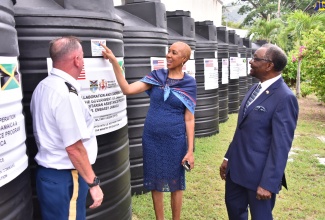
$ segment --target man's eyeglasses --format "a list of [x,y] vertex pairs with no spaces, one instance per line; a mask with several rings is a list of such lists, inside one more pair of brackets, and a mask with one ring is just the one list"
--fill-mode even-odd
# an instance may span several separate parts
[[261,61],[274,62],[268,59],[261,58],[255,57],[253,57],[252,60],[257,62]]

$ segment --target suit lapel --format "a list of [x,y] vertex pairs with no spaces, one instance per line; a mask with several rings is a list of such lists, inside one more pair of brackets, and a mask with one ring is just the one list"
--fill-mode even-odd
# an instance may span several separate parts
[[[245,117],[242,117],[244,108],[242,106],[240,114],[241,122],[244,121],[244,120],[247,116],[254,108],[262,103],[268,98],[272,96],[276,91],[276,89],[283,83],[283,79],[282,77],[276,81],[264,91],[263,92],[251,105],[247,108],[246,113],[244,116]],[[250,92],[249,95],[246,95],[243,104],[246,103],[247,100],[250,95]]]

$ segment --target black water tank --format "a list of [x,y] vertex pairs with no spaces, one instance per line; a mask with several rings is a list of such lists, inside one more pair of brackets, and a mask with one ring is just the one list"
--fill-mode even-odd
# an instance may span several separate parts
[[238,66],[239,72],[238,70],[239,76],[239,105],[243,99],[244,98],[247,91],[247,66],[246,49],[245,45],[243,43],[243,38],[239,38],[241,37],[237,35],[238,54],[239,55]]
[[[216,81],[213,89],[206,89],[205,85],[211,84],[211,79],[207,80],[204,78],[208,75],[205,72],[206,65],[211,65],[211,59],[216,59],[217,53],[217,42],[216,27],[214,26],[212,21],[204,21],[202,22],[195,22],[196,42],[196,49],[194,55],[195,56],[196,72],[195,76],[197,84],[197,104],[195,114],[195,137],[202,137],[209,136],[219,132],[219,105],[218,82],[218,77],[214,78],[212,82]],[[209,64],[205,63],[205,59],[209,59]],[[219,73],[217,69],[213,71],[215,71],[216,75]]]
[[[35,142],[32,133],[32,121],[29,109],[29,105],[32,93],[37,84],[48,75],[47,63],[49,43],[52,39],[65,35],[73,35],[81,39],[84,52],[85,61],[92,64],[97,60],[91,56],[91,39],[106,39],[106,44],[114,52],[117,57],[123,57],[123,37],[122,33],[123,23],[114,13],[113,0],[98,0],[95,4],[91,4],[87,1],[73,0],[27,0],[18,2],[15,8],[15,15],[19,46],[21,54],[20,59],[22,76],[23,80],[24,108],[26,115],[27,135],[27,142],[31,155],[30,163],[33,171],[36,164],[33,159],[37,151]],[[102,205],[95,209],[87,209],[87,219],[131,219],[132,214],[131,205],[131,194],[129,164],[128,134],[126,112],[126,100],[117,86],[104,87],[108,90],[96,90],[90,91],[90,80],[95,81],[95,87],[99,89],[99,81],[104,81],[110,76],[103,74],[99,79],[97,70],[92,70],[96,79],[90,78],[85,67],[85,76],[79,79],[83,89],[80,93],[86,102],[98,101],[107,107],[109,104],[98,98],[104,95],[115,99],[121,107],[120,112],[114,112],[103,109],[95,114],[95,125],[98,144],[98,154],[96,162],[93,166],[94,171],[101,179],[101,186],[105,196]],[[34,219],[40,219],[39,208],[35,192],[34,193]],[[115,129],[109,126],[111,120],[115,120],[112,124],[116,125]],[[90,196],[88,196],[87,207],[92,203]],[[90,105],[90,109],[96,111],[96,107]],[[33,176],[31,181],[36,182]],[[109,92],[114,90],[114,95]]]
[[250,39],[248,38],[243,38],[243,43],[246,48],[247,67],[247,91],[251,88],[252,84],[252,76],[250,76],[250,65],[249,63],[252,57],[252,44]]
[[[139,0],[127,0],[125,5],[115,7],[117,15],[121,17],[125,25],[123,30],[124,46],[124,54],[126,78],[129,83],[137,81],[144,77],[147,74],[151,72],[151,57],[165,57],[168,43],[168,35],[167,30],[165,5],[159,1]],[[130,156],[129,156],[131,167],[131,182],[132,194],[141,194],[147,192],[143,185],[143,165],[142,136],[144,123],[150,102],[149,96],[145,92],[135,95],[131,95],[127,97],[127,109],[130,146]]]
[[19,55],[17,35],[15,28],[14,14],[13,5],[16,1],[8,0],[2,0],[0,6],[0,97],[0,219],[22,219],[31,220],[33,212],[32,199],[32,192],[29,175],[28,160],[25,142],[26,138],[25,127],[25,119],[22,110],[22,94],[21,77],[17,58]]
[[167,19],[168,35],[169,33],[168,40],[168,44],[170,45],[174,43],[174,42],[181,41],[186,43],[190,46],[192,50],[195,50],[196,43],[195,38],[195,25],[194,20],[195,19],[191,18],[191,14],[190,11],[187,11],[178,10],[174,11],[167,11]]
[[219,88],[219,123],[222,123],[227,121],[229,117],[228,114],[228,94],[229,72],[229,54],[228,41],[229,43],[228,36],[228,32],[225,27],[217,27],[218,50],[218,66]]
[[239,109],[239,77],[237,60],[238,56],[238,48],[237,41],[238,35],[236,35],[235,30],[229,30],[228,32],[229,44],[229,74],[228,95],[228,107],[229,113],[237,113]]

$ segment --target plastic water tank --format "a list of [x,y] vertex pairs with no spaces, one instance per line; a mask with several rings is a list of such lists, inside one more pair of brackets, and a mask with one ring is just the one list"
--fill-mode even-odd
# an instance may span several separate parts
[[233,113],[237,113],[239,109],[239,71],[237,61],[238,63],[238,48],[237,41],[238,35],[236,35],[235,30],[230,30],[228,31],[229,43],[229,74],[228,95],[228,109],[229,114]]
[[[15,7],[15,17],[19,46],[21,54],[20,58],[24,97],[23,101],[27,127],[27,142],[31,157],[30,163],[33,171],[35,166],[34,157],[37,151],[32,131],[32,121],[29,109],[29,105],[32,93],[37,84],[48,75],[47,64],[49,42],[54,38],[66,35],[73,35],[81,39],[86,63],[94,64],[96,59],[91,54],[91,39],[106,39],[106,44],[114,52],[117,57],[123,57],[123,37],[122,33],[123,23],[115,14],[112,0],[99,0],[92,4],[85,0],[25,0],[17,3]],[[101,179],[101,186],[105,196],[102,205],[95,209],[87,209],[87,219],[131,219],[131,189],[130,185],[128,131],[127,125],[125,97],[121,96],[121,92],[117,91],[113,94],[107,93],[113,88],[107,86],[105,90],[99,91],[97,82],[108,77],[104,74],[101,78],[91,79],[85,67],[85,75],[78,79],[84,89],[79,93],[87,102],[98,101],[104,103],[97,98],[104,95],[115,98],[121,107],[120,111],[112,114],[112,110],[100,110],[95,114],[95,123],[98,145],[98,154],[96,162],[93,166],[95,172]],[[37,198],[34,191],[34,219],[40,219],[40,213]],[[119,120],[114,121],[117,130],[108,126],[108,119],[119,115]],[[96,90],[90,91],[90,80],[94,81]],[[99,132],[98,125],[108,130]],[[88,196],[87,207],[93,201]],[[97,111],[95,107],[91,106],[91,110]],[[99,74],[96,70],[92,70],[94,74]],[[112,87],[117,90],[117,86]],[[125,102],[123,110],[123,102]]]
[[247,91],[247,65],[246,48],[244,44],[243,43],[243,38],[241,38],[238,36],[237,35],[237,39],[239,59],[238,65],[239,71],[239,103],[241,103],[241,102],[245,96],[245,95]]
[[187,11],[178,10],[174,11],[167,11],[167,19],[168,35],[169,33],[168,40],[168,44],[170,45],[174,43],[174,42],[181,41],[187,43],[191,48],[191,49],[195,51],[195,47],[196,43],[195,38],[195,23],[193,18],[191,18],[191,14],[190,11]]
[[218,51],[218,65],[219,87],[219,123],[222,123],[227,121],[229,117],[228,114],[228,93],[229,73],[229,50],[228,43],[229,41],[228,36],[228,32],[226,28],[227,27],[217,27]]
[[246,48],[247,67],[247,91],[249,90],[252,85],[252,76],[250,76],[250,66],[249,61],[251,60],[252,56],[252,44],[250,39],[248,38],[243,38],[243,43]]
[[[205,21],[201,22],[195,22],[196,42],[196,49],[194,55],[195,56],[196,72],[195,76],[197,84],[197,103],[195,115],[195,137],[202,137],[209,136],[219,132],[219,102],[218,85],[217,81],[213,89],[206,89],[206,84],[211,82],[209,80],[205,80],[205,59],[216,59],[217,53],[217,42],[216,27],[214,26],[212,21]],[[216,73],[219,70],[215,69]]]
[[25,123],[25,119],[22,110],[22,92],[21,77],[17,58],[19,54],[17,37],[17,33],[15,29],[15,25],[13,5],[16,1],[8,0],[2,0],[0,6],[0,97],[0,219],[22,219],[31,220],[33,211],[32,200],[32,191],[31,187],[25,141],[26,140]]
[[[168,44],[168,37],[165,5],[159,1],[139,0],[127,0],[124,5],[115,7],[117,15],[124,21],[123,36],[124,44],[125,76],[128,82],[131,83],[139,80],[147,74],[151,72],[151,57],[165,57]],[[150,104],[149,96],[145,92],[135,95],[127,96],[128,133],[129,131],[130,147],[131,181],[132,194],[141,194],[147,192],[143,185],[143,163],[142,140],[142,136],[145,118]]]

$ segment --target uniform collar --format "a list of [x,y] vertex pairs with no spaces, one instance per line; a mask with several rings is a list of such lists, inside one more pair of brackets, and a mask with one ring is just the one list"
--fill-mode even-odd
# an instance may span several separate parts
[[75,79],[69,74],[61,70],[56,68],[52,68],[51,75],[55,75],[63,79],[69,83],[76,89],[79,94],[80,91],[80,85],[77,81],[76,79]]

